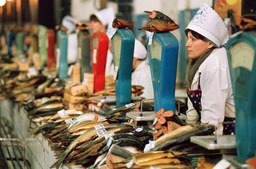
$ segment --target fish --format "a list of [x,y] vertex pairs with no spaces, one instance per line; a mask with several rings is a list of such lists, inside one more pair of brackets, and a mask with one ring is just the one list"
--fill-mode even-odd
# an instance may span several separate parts
[[39,87],[36,88],[36,92],[39,93],[43,93],[44,89],[50,85],[50,84],[54,82],[55,79],[53,78],[48,78],[45,82],[37,86]]
[[150,21],[149,21],[145,27],[138,28],[140,29],[138,30],[143,30],[151,32],[166,32],[173,31],[179,28],[180,26],[177,24],[173,22],[165,21],[167,20],[158,19],[154,19]]
[[97,121],[101,122],[106,120],[106,117],[95,113],[93,112],[87,112],[83,114],[82,114],[76,118],[74,118],[70,124],[71,125],[67,128],[72,129],[70,128],[74,127],[84,121]]
[[35,111],[44,109],[51,108],[52,105],[56,104],[63,103],[63,101],[58,99],[51,99],[53,100],[49,100],[40,104],[38,104],[36,108],[31,111],[34,112],[35,112]]
[[139,167],[136,169],[150,169],[154,168],[159,169],[194,169],[194,167],[182,164],[178,165],[163,164],[158,164],[160,165],[145,166]]
[[133,109],[136,108],[136,104],[132,103],[128,103],[130,104],[126,104],[126,105],[114,108],[111,110],[103,114],[102,115],[106,117],[108,119],[112,117],[113,117],[114,114],[122,111],[128,111]]
[[[57,161],[50,167],[53,168],[58,168],[60,167],[67,156],[72,150],[80,144],[87,141],[92,139],[93,137],[97,136],[98,130],[94,127],[92,128],[91,128],[81,135],[74,140],[65,150],[59,157]],[[107,124],[109,125],[105,125],[104,128],[109,131],[113,131],[110,129],[114,128],[114,130],[119,131],[124,129],[128,127],[128,125],[114,124]],[[104,136],[101,136],[96,139],[101,139],[99,138]]]
[[143,11],[148,14],[149,14],[149,18],[152,19],[160,19],[165,20],[170,22],[174,22],[172,19],[163,13],[159,11],[155,10],[151,11]]
[[43,131],[51,130],[57,125],[54,123],[47,123],[33,130],[33,134],[36,135]]
[[186,126],[182,126],[174,130],[173,131],[163,135],[156,140],[155,141],[155,146],[156,146],[160,145],[164,143],[168,140],[176,136],[177,134],[182,133],[187,133],[185,132],[190,131],[195,128],[194,127],[193,125],[184,125]]
[[[177,158],[187,154],[186,153],[174,151],[151,151],[147,152],[136,154],[131,157],[124,160],[120,162],[115,163],[113,163],[118,165],[122,164],[126,166],[128,168],[140,168],[141,165],[144,167],[143,165],[152,163],[152,165],[155,164],[157,164],[157,161],[168,158]],[[180,164],[180,161],[176,159],[171,159],[173,160],[163,160],[162,163],[163,163],[169,162],[170,164],[168,165],[175,164]]]
[[[75,110],[76,109],[67,109],[69,110],[65,110],[65,114],[69,116],[74,116],[78,117],[80,115],[84,114],[84,112]],[[57,112],[56,114],[52,115],[49,119],[49,121],[56,121],[56,120],[61,118],[59,113]]]
[[108,168],[118,168],[125,167],[126,169],[126,165],[121,163],[118,163],[122,161],[123,161],[128,158],[132,158],[134,155],[135,154],[131,152],[125,148],[122,147],[115,144],[113,144],[110,148],[107,154],[106,159],[104,159],[106,164]]
[[74,133],[79,131],[80,130],[85,130],[90,128],[93,127],[98,126],[96,125],[103,124],[103,125],[110,124],[106,121],[101,122],[97,121],[85,121],[87,122],[80,124],[82,125],[78,125],[74,127],[68,129],[68,131]]
[[185,142],[190,139],[191,136],[208,135],[214,134],[213,133],[215,129],[215,126],[210,124],[200,124],[202,125],[192,126],[188,125],[182,126],[169,133],[165,134],[155,141],[155,147],[151,150],[165,150],[165,148],[177,145],[182,143]]
[[40,116],[40,115],[42,116],[51,114],[53,115],[57,113],[57,111],[62,110],[64,107],[64,105],[63,101],[59,100],[52,100],[42,104],[31,111],[27,113],[31,116]]
[[161,158],[156,160],[154,159],[149,161],[138,163],[140,164],[136,164],[133,166],[139,167],[152,166],[162,164],[176,165],[181,164],[181,161],[177,158]]
[[113,21],[112,26],[114,28],[119,28],[117,29],[126,28],[132,28],[133,26],[133,24],[132,23],[125,20],[119,18],[115,18]]
[[106,154],[99,155],[95,161],[93,165],[92,163],[92,165],[87,168],[90,169],[100,168],[100,166],[104,165],[106,161],[108,153],[104,153]]

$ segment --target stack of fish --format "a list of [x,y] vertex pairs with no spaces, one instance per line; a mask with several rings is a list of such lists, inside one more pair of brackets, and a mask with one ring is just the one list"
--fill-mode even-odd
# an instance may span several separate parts
[[[108,122],[104,116],[99,115],[92,112],[83,113],[79,115],[76,113],[79,111],[73,112],[68,110],[68,116],[63,117],[63,113],[60,111],[56,114],[46,120],[44,124],[37,128],[32,132],[35,134],[42,133],[44,137],[48,139],[50,143],[52,150],[54,150],[58,157],[57,161],[52,167],[58,168],[62,165],[67,163],[78,164],[86,166],[94,165],[95,162],[98,157],[104,154],[107,154],[110,146],[114,144],[122,146],[130,146],[135,148],[139,151],[142,152],[145,146],[148,136],[145,140],[139,139],[138,135],[134,135],[135,131],[133,126],[128,124],[124,124],[112,123]],[[143,138],[142,136],[139,137]]]
[[47,98],[48,97],[44,97],[40,99],[37,99],[28,103],[24,108],[28,111],[27,112],[31,119],[33,119],[39,117],[50,116],[56,114],[57,111],[64,109],[64,104],[63,100],[61,96],[54,96]]
[[206,150],[205,150],[199,146],[190,142],[190,137],[194,136],[207,135],[212,135],[215,129],[214,125],[206,124],[202,124],[195,126],[187,124],[188,125],[181,126],[176,129],[161,136],[154,142],[154,148],[151,149],[155,151],[164,150],[169,150],[184,151],[186,152],[195,154],[197,152],[201,151],[200,153],[204,152],[205,154]]
[[106,158],[106,163],[105,168],[108,169],[118,168],[119,169],[131,168],[142,169],[160,168],[162,169],[166,168],[171,169],[171,168],[176,169],[192,169],[192,166],[190,166],[190,159],[186,157],[187,153],[186,152],[170,151],[159,151],[141,152],[137,152],[135,153],[128,149],[117,145],[112,145]]

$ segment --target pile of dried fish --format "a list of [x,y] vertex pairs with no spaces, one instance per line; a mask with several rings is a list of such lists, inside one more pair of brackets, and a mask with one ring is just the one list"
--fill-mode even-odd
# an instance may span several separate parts
[[190,159],[186,157],[187,153],[186,152],[170,151],[160,151],[140,152],[134,153],[132,152],[128,149],[115,145],[113,145],[109,151],[109,152],[106,158],[106,168],[116,168],[120,169],[131,168],[144,169],[149,168],[147,169],[154,168],[159,168],[164,169],[162,168],[175,169],[193,169],[190,165]]
[[152,150],[156,151],[163,150],[171,150],[184,151],[189,153],[193,153],[193,148],[198,148],[198,146],[197,146],[192,143],[190,143],[190,138],[191,136],[210,135],[214,132],[215,128],[214,125],[206,124],[203,124],[195,126],[190,125],[186,125],[179,127],[171,132],[165,134],[158,138],[155,142],[155,146]]
[[66,110],[67,115],[63,118],[63,113],[60,111],[54,115],[50,117],[44,119],[44,124],[34,129],[33,133],[36,135],[40,133],[47,139],[49,140],[49,144],[58,157],[57,161],[52,167],[58,168],[63,165],[68,163],[87,166],[94,164],[96,159],[101,155],[108,153],[110,146],[115,144],[116,145],[133,147],[142,152],[148,140],[138,139],[143,136],[134,135],[135,131],[134,126],[127,124],[109,123],[106,117],[97,114],[93,112],[87,112],[80,114],[75,114],[80,111],[77,111]]

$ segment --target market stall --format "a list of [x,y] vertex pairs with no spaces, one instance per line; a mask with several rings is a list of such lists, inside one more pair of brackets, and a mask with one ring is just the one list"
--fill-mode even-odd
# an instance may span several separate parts
[[[146,45],[154,90],[154,99],[146,99],[140,96],[143,91],[143,86],[131,85],[132,62],[134,49],[135,37],[131,29],[133,25],[127,21],[117,18],[112,25],[117,29],[110,40],[105,33],[94,33],[89,39],[87,35],[80,34],[78,58],[76,63],[72,64],[68,63],[67,45],[69,38],[67,30],[63,26],[54,32],[46,30],[38,25],[33,25],[34,30],[31,34],[31,48],[25,56],[8,50],[7,53],[2,53],[0,59],[0,71],[1,77],[0,90],[1,96],[0,109],[1,119],[7,119],[0,123],[9,127],[11,135],[1,137],[0,141],[8,141],[15,144],[12,148],[19,145],[19,150],[14,150],[20,154],[9,153],[15,157],[8,157],[17,160],[13,164],[13,168],[92,168],[182,168],[186,169],[193,168],[203,169],[208,168],[249,167],[250,161],[255,155],[255,132],[252,132],[255,121],[255,81],[254,74],[256,65],[255,54],[255,24],[249,29],[245,28],[233,35],[227,43],[228,54],[237,116],[236,123],[236,131],[234,135],[214,135],[215,126],[210,124],[186,124],[186,104],[187,96],[176,88],[177,63],[179,52],[179,44],[177,38],[170,32],[180,27],[171,18],[158,11],[146,11],[149,15],[149,23],[138,30],[145,30],[150,32]],[[111,43],[116,74],[114,78],[105,77],[105,66],[109,43]],[[43,38],[48,37],[49,45],[53,45],[53,38],[55,32],[57,39],[56,43],[59,59],[53,57],[53,48],[48,47],[48,57],[46,57],[46,46],[39,45],[47,40]],[[9,33],[7,39],[13,42],[13,34]],[[88,60],[88,53],[85,49],[90,50],[91,66]],[[10,161],[6,157],[5,165],[10,165]],[[250,26],[252,22],[245,22]],[[234,126],[234,121],[229,123]]]

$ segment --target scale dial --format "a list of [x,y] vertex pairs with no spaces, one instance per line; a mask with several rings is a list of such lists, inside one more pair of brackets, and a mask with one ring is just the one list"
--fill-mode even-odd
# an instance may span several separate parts
[[230,63],[232,70],[232,76],[235,89],[235,96],[238,98],[242,98],[246,99],[249,93],[249,83],[251,75],[251,72],[253,68],[255,52],[254,48],[253,48],[247,43],[243,42],[239,42],[229,48],[230,56]]
[[238,42],[240,43],[237,43],[229,49],[231,56],[230,61],[231,59],[231,64],[232,68],[241,67],[243,67],[251,71],[253,67],[255,51],[248,43],[242,42]]
[[112,41],[112,45],[113,57],[115,68],[117,68],[118,69],[120,65],[121,45],[122,41],[120,36],[116,35],[114,37],[113,35]]
[[150,64],[152,71],[152,80],[155,82],[160,83],[160,73],[161,63],[162,51],[162,47],[160,43],[156,40],[155,41],[154,39],[149,47],[150,51]]

